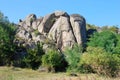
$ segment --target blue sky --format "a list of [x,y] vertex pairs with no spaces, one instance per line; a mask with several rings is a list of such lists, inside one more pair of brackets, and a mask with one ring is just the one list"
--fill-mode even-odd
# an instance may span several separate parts
[[38,16],[45,16],[45,15],[55,11],[56,10],[60,10],[65,11],[69,14],[77,13],[80,14],[86,18],[86,22],[92,24],[94,24],[98,26],[111,25],[119,25],[120,27],[120,0],[0,0],[0,11],[2,11],[6,17],[7,15],[9,19],[12,22],[17,23],[19,19],[23,19],[29,14],[33,13],[37,15]]

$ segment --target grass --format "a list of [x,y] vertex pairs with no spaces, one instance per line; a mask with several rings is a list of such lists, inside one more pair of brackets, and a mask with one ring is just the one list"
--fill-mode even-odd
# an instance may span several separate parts
[[12,67],[0,67],[0,80],[120,80],[119,78],[120,78],[120,77],[117,78],[110,78],[103,76],[99,76],[95,74],[78,74],[78,77],[72,77],[67,75],[67,73],[48,73],[36,71],[29,69],[14,68]]

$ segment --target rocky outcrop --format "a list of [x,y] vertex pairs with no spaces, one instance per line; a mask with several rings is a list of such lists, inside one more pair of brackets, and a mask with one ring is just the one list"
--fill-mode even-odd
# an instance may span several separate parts
[[54,11],[56,12],[47,15],[43,17],[38,18],[33,14],[31,14],[24,19],[26,20],[20,20],[20,22],[18,24],[18,28],[16,32],[16,37],[15,42],[17,42],[17,44],[26,46],[34,48],[35,44],[37,44],[37,42],[43,42],[45,47],[47,46],[46,42],[52,41],[53,43],[54,45],[55,43],[56,48],[62,51],[67,47],[71,47],[76,43],[84,47],[86,42],[86,23],[84,17],[83,17],[78,14],[69,15],[65,12],[61,11]]

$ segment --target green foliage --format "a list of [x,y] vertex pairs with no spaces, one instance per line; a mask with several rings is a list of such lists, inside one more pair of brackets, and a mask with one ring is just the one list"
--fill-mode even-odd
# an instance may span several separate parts
[[64,65],[64,59],[62,55],[63,54],[60,54],[57,50],[49,49],[48,54],[47,52],[44,56],[43,54],[42,61],[42,66],[46,67],[48,69],[48,73],[50,70],[50,72],[54,72],[58,70],[57,68],[62,68]]
[[10,24],[6,16],[4,16],[4,15],[1,11],[0,14],[0,65],[6,65],[4,64],[10,65],[14,59],[15,47],[14,43],[13,45],[14,34],[15,28],[13,24]]
[[116,26],[103,26],[102,29],[101,27],[102,31],[106,31],[106,30],[110,31],[114,33],[118,33],[119,28],[118,28],[117,24]]
[[22,60],[22,65],[21,63],[22,67],[32,68],[33,69],[37,69],[41,64],[41,60],[42,56],[44,53],[42,49],[42,45],[41,44],[37,44],[37,47],[33,49],[27,49],[27,53]]
[[80,46],[76,45],[74,45],[74,46],[71,50],[70,48],[66,49],[65,53],[64,51],[66,61],[68,62],[68,69],[67,67],[68,72],[73,72],[71,73],[76,72],[78,71],[78,64],[80,60],[80,57],[82,53],[82,48]]
[[115,47],[117,43],[117,39],[115,34],[109,31],[104,31],[100,33],[97,32],[93,34],[89,40],[88,45],[89,46],[96,47],[100,47],[104,48],[107,52],[113,52],[113,50]]
[[114,47],[113,53],[118,54],[120,55],[120,35],[118,34],[116,34],[117,39],[117,43],[115,49]]
[[15,29],[14,25],[13,25],[9,23],[10,24],[0,23],[0,65],[2,65],[6,64],[10,65],[14,59],[15,49],[15,45],[13,43],[14,37],[15,31],[14,33]]
[[87,52],[82,55],[81,58],[79,65],[80,67],[81,72],[87,72],[85,73],[91,72],[89,73],[94,72],[96,72],[94,73],[105,75],[110,77],[114,77],[118,75],[119,68],[120,64],[119,65],[120,61],[120,60],[116,54],[111,54],[106,52],[103,48],[97,47],[88,47],[87,50]]

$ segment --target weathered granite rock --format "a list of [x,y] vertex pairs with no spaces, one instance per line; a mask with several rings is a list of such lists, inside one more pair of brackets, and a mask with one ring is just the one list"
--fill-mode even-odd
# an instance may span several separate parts
[[[43,17],[37,19],[36,15],[32,14],[31,14],[24,19],[26,20],[20,20],[20,22],[18,24],[18,28],[16,32],[16,40],[18,44],[20,40],[17,40],[21,38],[23,43],[19,43],[22,44],[25,46],[29,46],[33,48],[34,48],[35,44],[37,44],[37,42],[41,42],[45,44],[44,45],[45,50],[47,50],[46,48],[50,46],[51,47],[50,43],[51,44],[55,46],[55,47],[61,51],[62,51],[67,47],[71,47],[76,43],[83,46],[84,48],[86,41],[86,24],[85,19],[81,16],[77,14],[74,14],[69,16],[66,12],[62,11],[56,11]],[[47,44],[48,43],[50,44]]]
[[73,45],[75,42],[74,36],[72,32],[71,26],[69,22],[69,19],[66,17],[61,16],[52,27],[50,30],[50,32],[48,34],[48,38],[49,38],[55,41],[59,49],[64,49],[64,48],[69,46],[73,46]]
[[40,17],[40,18],[32,22],[32,27],[35,31],[36,29],[37,31],[38,27],[42,21],[43,19],[43,17]]
[[51,14],[49,14],[44,17],[41,23],[38,27],[38,29],[41,34],[48,33],[55,21],[55,14],[53,13]]
[[86,29],[85,25],[86,27],[86,22],[84,18],[78,14],[74,14],[70,16],[70,20],[73,30],[76,40],[79,45],[85,46],[86,38]]
[[25,20],[27,26],[32,26],[32,22],[36,20],[36,15],[35,14],[31,14],[27,16]]
[[67,17],[69,16],[66,12],[62,11],[56,11],[54,12],[56,17],[64,16]]
[[28,32],[24,30],[20,30],[16,35],[18,37],[22,39],[29,40],[27,39],[31,39],[31,34]]

